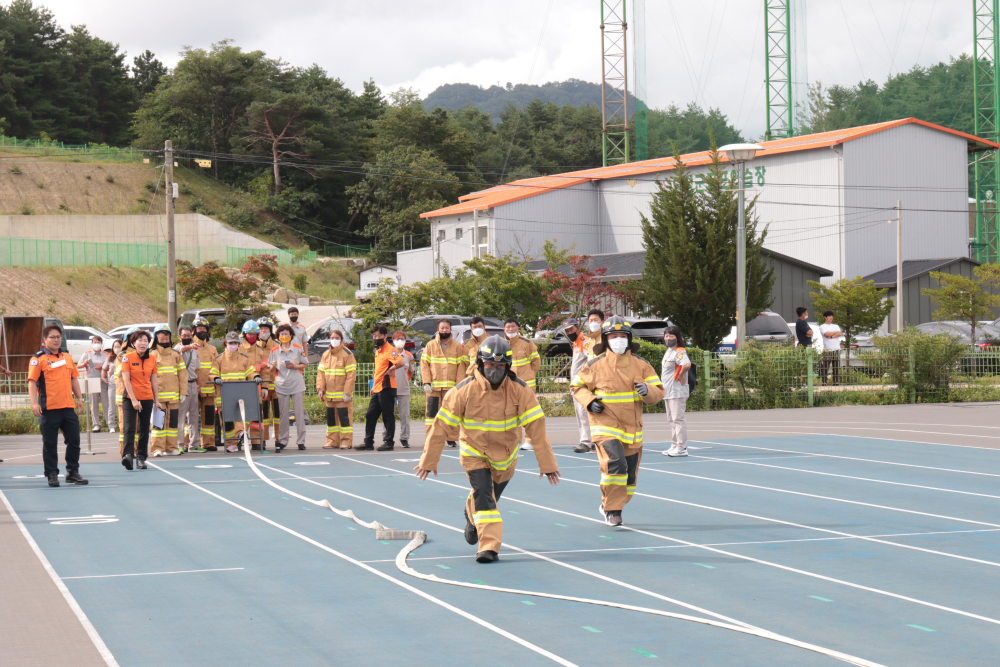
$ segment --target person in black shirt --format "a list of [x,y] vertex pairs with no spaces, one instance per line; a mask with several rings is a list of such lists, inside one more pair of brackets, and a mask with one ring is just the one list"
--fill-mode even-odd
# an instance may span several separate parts
[[796,310],[798,318],[795,325],[795,331],[798,344],[804,347],[810,347],[812,343],[813,332],[806,320],[808,316],[807,308],[799,306]]

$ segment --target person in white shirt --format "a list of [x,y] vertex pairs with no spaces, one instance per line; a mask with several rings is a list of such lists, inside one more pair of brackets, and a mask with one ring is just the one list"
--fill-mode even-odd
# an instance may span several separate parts
[[681,332],[677,326],[671,325],[664,330],[664,340],[667,350],[661,362],[661,380],[663,384],[665,406],[672,432],[672,446],[662,454],[672,457],[682,457],[687,455],[686,403],[690,393],[687,375],[691,367],[691,360],[686,352]]
[[842,332],[839,326],[833,323],[834,312],[828,310],[823,313],[825,323],[819,326],[819,331],[823,342],[824,352],[820,372],[822,382],[826,384],[831,367],[833,371],[833,384],[838,385],[840,381],[840,350],[842,338]]
[[287,309],[287,314],[293,337],[292,342],[300,346],[303,352],[308,355],[308,337],[306,328],[302,325],[298,323],[299,317],[299,309],[294,306]]
[[[78,370],[85,371],[87,379],[100,379],[100,390],[96,392],[89,392],[89,397],[92,428],[92,432],[96,433],[101,431],[101,408],[108,412],[109,402],[109,388],[108,383],[102,376],[102,369],[109,356],[103,349],[103,337],[95,335],[92,339],[92,350],[82,355],[77,366]],[[110,422],[109,428],[113,426]]]
[[400,354],[405,363],[395,369],[397,389],[396,398],[400,429],[400,443],[403,448],[409,448],[410,422],[410,395],[411,383],[415,368],[415,364],[412,354],[405,350],[406,334],[402,331],[397,331],[392,334],[392,341],[395,348]]

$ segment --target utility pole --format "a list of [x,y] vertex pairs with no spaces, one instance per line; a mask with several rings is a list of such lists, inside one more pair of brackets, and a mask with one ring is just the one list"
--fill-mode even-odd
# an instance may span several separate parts
[[168,140],[165,143],[165,160],[164,164],[165,176],[165,182],[167,230],[167,271],[168,293],[167,297],[168,303],[168,325],[175,336],[176,335],[177,321],[176,278],[176,258],[175,235],[173,166],[174,156],[172,146],[172,141]]
[[478,213],[478,209],[473,209],[473,223],[472,246],[472,258],[477,260],[479,252],[479,244],[478,240],[479,232]]
[[901,206],[901,200],[897,200],[897,240],[896,301],[895,305],[896,311],[896,329],[897,333],[902,332],[904,326],[903,303],[903,292],[904,288],[903,279],[903,252]]
[[745,342],[746,326],[746,245],[745,214],[745,199],[744,184],[745,162],[741,160],[738,162],[739,170],[738,204],[737,249],[737,336],[736,340],[737,350],[741,348]]

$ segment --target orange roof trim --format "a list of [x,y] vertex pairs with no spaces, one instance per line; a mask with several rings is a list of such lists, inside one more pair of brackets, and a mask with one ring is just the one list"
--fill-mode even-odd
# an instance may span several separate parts
[[[624,164],[519,180],[461,196],[458,204],[421,214],[421,218],[428,218],[481,211],[500,205],[514,202],[553,190],[561,189],[593,181],[627,177],[671,170],[676,166],[673,156]],[[834,146],[892,128],[908,124],[916,124],[967,139],[971,150],[1000,149],[1000,144],[914,118],[909,118],[857,127],[761,142],[764,149],[757,155],[773,155]],[[710,152],[705,151],[680,156],[687,166],[698,166],[711,162]],[[723,155],[721,159],[726,162],[727,158]]]

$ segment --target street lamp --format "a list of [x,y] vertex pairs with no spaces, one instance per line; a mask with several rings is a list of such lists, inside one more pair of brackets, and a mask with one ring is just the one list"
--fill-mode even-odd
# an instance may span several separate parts
[[720,148],[719,151],[725,153],[729,161],[738,165],[738,213],[737,244],[737,329],[736,344],[738,350],[745,340],[746,328],[746,243],[745,220],[745,163],[754,158],[758,150],[764,150],[759,144],[730,144]]

